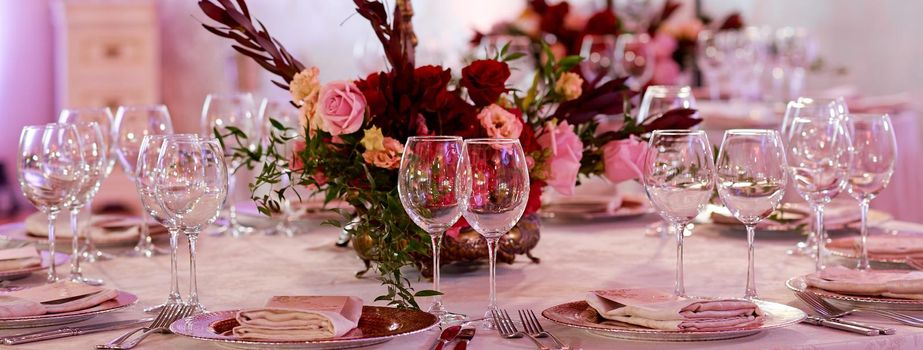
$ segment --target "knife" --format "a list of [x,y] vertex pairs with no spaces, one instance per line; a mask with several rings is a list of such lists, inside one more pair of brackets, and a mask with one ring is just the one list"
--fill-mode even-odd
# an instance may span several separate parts
[[453,350],[465,350],[470,340],[472,340],[476,332],[476,328],[466,328],[461,330],[457,337],[458,341]]
[[803,321],[809,324],[847,331],[868,336],[879,335],[879,330],[843,323],[839,321],[831,319],[825,319],[814,316],[809,316]]
[[435,340],[433,344],[430,348],[432,350],[441,350],[448,343],[455,339],[461,330],[461,326],[457,325],[446,328],[439,337]]
[[60,338],[88,334],[132,327],[150,323],[154,318],[146,318],[138,320],[125,320],[80,326],[58,328],[60,329],[46,330],[21,334],[0,338],[0,344],[9,345],[13,345],[40,341]]

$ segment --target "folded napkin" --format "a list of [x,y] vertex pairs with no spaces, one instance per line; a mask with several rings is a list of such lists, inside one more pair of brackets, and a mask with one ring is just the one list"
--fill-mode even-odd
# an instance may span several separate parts
[[12,292],[0,296],[0,317],[16,317],[35,316],[50,313],[61,313],[89,309],[117,297],[119,291],[112,289],[108,289],[71,282],[64,281]]
[[903,299],[912,299],[923,300],[923,271],[875,270],[860,271],[840,266],[834,266],[804,277],[808,286],[842,294],[869,296],[880,296]]
[[683,298],[652,289],[617,289],[611,290],[589,292],[586,296],[587,303],[598,312],[600,316],[607,319],[655,329],[687,331],[713,331],[756,327],[763,322],[763,313],[757,305],[750,301],[734,299],[715,299],[711,300]]
[[[877,259],[898,260],[902,260],[908,258],[923,259],[923,236],[915,235],[906,235],[894,236],[889,235],[885,236],[872,236],[868,237],[867,246],[869,256]],[[860,243],[861,237],[845,237],[832,240],[827,246],[831,249],[852,251],[857,255],[861,249]]]
[[362,312],[363,300],[357,297],[348,296],[277,296],[270,299],[264,308],[244,310],[238,312],[236,319],[240,325],[233,329],[234,336],[244,339],[264,339],[282,341],[302,341],[338,337],[342,336],[357,326]]
[[19,270],[27,268],[40,266],[42,261],[41,256],[34,246],[24,246],[24,247],[5,249],[0,250],[0,272]]
[[[83,234],[90,234],[97,244],[106,244],[117,242],[131,241],[140,235],[140,226],[141,222],[139,218],[121,215],[95,215],[91,217],[82,214],[78,219],[78,230]],[[28,235],[38,237],[46,237],[48,233],[47,217],[42,213],[36,213],[26,218],[25,227]],[[56,239],[68,240],[72,238],[69,220],[59,218],[56,222]],[[167,232],[164,227],[155,223],[149,223],[149,230],[152,235]]]

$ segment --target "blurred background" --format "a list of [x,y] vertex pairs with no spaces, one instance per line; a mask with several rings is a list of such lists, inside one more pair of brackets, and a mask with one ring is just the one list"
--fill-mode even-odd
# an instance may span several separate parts
[[[230,49],[229,43],[200,28],[206,19],[192,0],[0,0],[0,104],[3,126],[0,130],[0,162],[6,166],[3,206],[9,207],[21,197],[15,182],[16,141],[23,125],[52,122],[61,108],[107,106],[142,103],[164,103],[170,108],[176,132],[198,132],[203,99],[211,92],[251,91],[257,95],[284,98],[288,93],[270,84],[268,75]],[[866,96],[896,96],[907,102],[904,109],[913,112],[920,111],[919,97],[923,97],[923,66],[917,62],[923,55],[923,42],[918,35],[923,29],[919,16],[923,11],[923,1],[889,0],[683,0],[679,13],[670,20],[680,22],[692,20],[699,14],[718,19],[739,11],[747,26],[800,27],[809,32],[816,43],[818,68],[811,71],[806,78],[806,91],[825,89]],[[358,77],[371,70],[381,68],[380,48],[365,20],[355,15],[351,0],[249,0],[251,10],[304,64],[322,67],[321,81]],[[457,68],[471,50],[469,42],[475,30],[487,31],[499,21],[515,19],[525,6],[525,1],[464,0],[415,1],[415,28],[419,38],[418,63],[441,63]],[[126,178],[117,174],[108,179],[98,202],[118,199],[134,191]],[[902,152],[918,153],[920,125],[914,118],[902,126],[906,135],[897,137]],[[914,174],[901,175],[899,170],[894,182],[907,184],[890,188],[885,193],[923,194],[923,184],[908,181]],[[606,6],[602,0],[572,0],[573,11],[589,13]],[[913,206],[893,212],[897,218],[914,219]]]

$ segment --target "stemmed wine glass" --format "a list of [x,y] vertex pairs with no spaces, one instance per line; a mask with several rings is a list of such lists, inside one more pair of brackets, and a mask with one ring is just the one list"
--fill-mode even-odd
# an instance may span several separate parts
[[[109,162],[108,157],[108,148],[96,122],[77,122],[72,124],[76,130],[84,162],[81,179],[66,205],[70,212],[70,225],[72,236],[72,248],[71,267],[69,281],[91,285],[103,285],[101,280],[87,278],[83,276],[80,266],[81,255],[80,251],[80,232],[78,224],[78,217],[80,212],[95,196],[106,173]],[[91,233],[87,232],[85,236],[89,237]]]
[[755,228],[758,223],[772,214],[778,207],[783,197],[787,181],[785,152],[779,133],[775,130],[756,130],[734,129],[725,132],[716,163],[717,183],[719,196],[737,220],[744,224],[747,230],[748,248],[748,274],[745,298],[752,299],[757,297],[755,278],[754,244]]
[[[430,235],[433,255],[433,289],[438,292],[440,288],[440,246],[444,233],[462,216],[459,201],[464,199],[464,186],[458,183],[466,179],[459,177],[464,174],[463,151],[464,144],[461,137],[449,136],[416,136],[408,138],[403,152],[398,181],[398,190],[402,205],[410,217],[416,224]],[[441,296],[436,295],[428,312],[438,316],[443,324],[464,319],[464,316],[449,312],[443,307]]]
[[162,308],[172,304],[179,304],[183,302],[179,291],[177,265],[177,255],[179,228],[171,218],[166,214],[165,210],[157,200],[155,182],[162,171],[158,166],[159,155],[165,140],[197,140],[199,136],[192,134],[171,134],[169,135],[151,135],[145,136],[140,149],[136,168],[137,190],[142,202],[143,208],[151,218],[167,228],[170,240],[170,270],[171,274],[170,291],[167,299],[164,303],[143,310],[149,313],[159,313]]
[[497,245],[500,238],[516,225],[524,212],[529,198],[530,184],[527,160],[519,141],[515,139],[471,139],[464,142],[463,162],[467,163],[461,167],[463,172],[461,184],[465,185],[462,203],[462,213],[471,227],[486,239],[489,251],[490,269],[490,298],[483,326],[491,330],[496,326],[490,316],[492,311],[497,311],[496,298],[496,265]]
[[[97,123],[105,145],[105,150],[107,162],[104,175],[100,182],[104,181],[111,173],[114,167],[117,157],[113,143],[112,137],[113,125],[113,116],[109,107],[102,107],[98,108],[87,108],[65,109],[59,114],[58,123],[71,124],[78,122],[93,122]],[[86,235],[85,240],[86,245],[81,256],[86,262],[92,263],[101,260],[110,260],[114,258],[111,254],[105,253],[98,249],[94,243],[92,235]],[[93,197],[86,204],[88,211],[92,212],[92,205]]]
[[615,63],[615,47],[616,37],[613,35],[587,35],[582,39],[580,56],[585,58],[580,64],[581,71],[586,78],[591,82],[602,82],[611,79],[614,73]]
[[[204,102],[201,119],[202,130],[201,135],[207,138],[215,137],[215,130],[222,133],[227,132],[226,127],[234,127],[242,131],[248,136],[244,145],[235,145],[226,141],[225,155],[229,155],[233,152],[232,148],[238,146],[255,150],[261,139],[261,135],[265,128],[265,124],[260,120],[260,116],[257,112],[253,96],[249,93],[225,94],[209,94]],[[233,237],[239,237],[253,232],[253,228],[239,223],[236,205],[236,174],[242,163],[240,159],[228,157],[230,169],[228,218],[217,233],[229,232]]]
[[58,213],[63,210],[80,183],[83,176],[84,162],[77,131],[73,125],[61,124],[48,124],[24,127],[21,133],[17,162],[18,166],[18,178],[23,194],[33,205],[47,216],[50,261],[47,282],[52,283],[58,281],[54,262],[55,250],[55,221]]
[[636,121],[640,123],[648,119],[653,119],[658,118],[666,112],[670,110],[681,108],[696,108],[696,100],[693,94],[692,89],[688,86],[675,86],[653,85],[648,87],[644,93],[639,109]]
[[716,32],[709,30],[703,30],[698,34],[696,48],[696,62],[703,76],[709,92],[709,98],[716,101],[721,99],[722,79],[726,74],[730,59],[726,51],[726,46]]
[[[134,105],[119,107],[116,114],[113,137],[113,145],[116,149],[120,163],[127,176],[137,185],[136,170],[136,165],[142,142],[145,136],[150,135],[173,134],[172,122],[167,107],[163,105]],[[137,244],[133,249],[132,254],[136,256],[151,257],[160,253],[153,244],[149,232],[147,212],[142,210],[141,235]]]
[[677,262],[674,295],[685,296],[683,277],[683,238],[686,227],[705,207],[708,203],[715,185],[715,172],[711,145],[704,131],[684,130],[656,130],[652,134],[649,144],[649,150],[645,160],[645,166],[643,180],[645,191],[660,215],[674,226],[677,242]]
[[[274,120],[288,129],[281,136],[285,137],[288,141],[280,146],[280,151],[286,158],[280,159],[276,164],[282,169],[287,169],[294,156],[294,144],[296,139],[300,138],[300,132],[303,131],[300,125],[300,116],[297,109],[293,108],[288,101],[275,100],[264,98],[260,105],[259,113],[260,119],[266,123],[267,128],[271,128],[270,120]],[[280,202],[281,217],[278,221],[275,226],[266,230],[266,234],[280,234],[290,237],[294,236],[297,230],[293,221],[295,217],[291,202],[288,198],[283,198]],[[279,186],[287,186],[290,181],[288,176],[282,176],[280,181]],[[267,139],[269,136],[269,132],[265,132]],[[298,191],[297,187],[292,187],[293,190]]]
[[201,140],[189,139],[165,139],[157,162],[158,171],[153,182],[154,193],[157,200],[164,210],[165,217],[186,234],[189,244],[190,270],[190,288],[187,304],[195,307],[196,313],[206,312],[198,298],[196,278],[196,245],[199,234],[210,224],[216,220],[222,207],[227,199],[228,187],[228,170],[221,147],[216,139]]
[[654,52],[650,36],[644,32],[639,34],[623,34],[619,35],[616,42],[615,61],[616,71],[624,76],[630,77],[626,82],[631,87],[637,90],[643,87],[653,78],[654,70]]
[[824,206],[844,189],[847,181],[852,148],[850,139],[846,129],[846,121],[836,116],[832,109],[828,109],[827,116],[799,117],[794,118],[788,127],[786,150],[789,169],[797,191],[813,209],[815,217],[816,246],[816,270],[821,271],[824,267],[823,260],[825,252],[826,237],[823,219]]
[[861,252],[857,269],[870,269],[867,249],[869,204],[888,184],[893,173],[897,156],[897,145],[892,123],[888,114],[850,114],[848,120],[848,128],[854,150],[852,159],[850,163],[847,190],[852,197],[859,201],[861,212],[860,246]]

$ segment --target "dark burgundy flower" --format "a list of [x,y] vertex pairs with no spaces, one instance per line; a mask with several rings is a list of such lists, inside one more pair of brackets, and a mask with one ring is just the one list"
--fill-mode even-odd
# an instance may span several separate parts
[[603,10],[594,14],[587,20],[585,30],[584,28],[584,33],[588,35],[613,35],[618,34],[618,20],[614,13],[610,10]]
[[437,66],[428,65],[416,68],[414,72],[415,87],[416,93],[414,94],[417,98],[422,108],[429,110],[436,110],[442,107],[446,102],[448,93],[447,88],[449,82],[451,78],[450,70]]
[[563,1],[554,5],[547,5],[546,9],[542,12],[538,12],[541,13],[540,28],[543,32],[557,34],[563,30],[566,17],[569,12],[569,2]]
[[383,114],[387,108],[388,102],[384,93],[385,89],[384,88],[387,78],[383,73],[376,72],[371,74],[364,79],[356,81],[356,85],[365,97],[371,115],[375,116]]
[[493,60],[478,60],[473,62],[462,70],[462,74],[461,85],[465,87],[469,95],[476,106],[481,107],[486,106],[496,101],[502,93],[506,91],[505,83],[510,76],[510,69],[506,63]]

